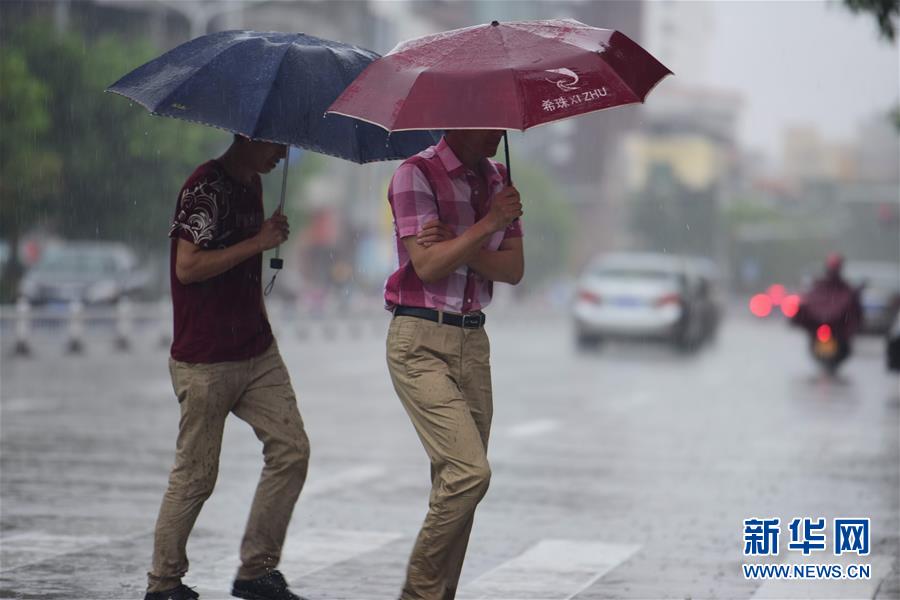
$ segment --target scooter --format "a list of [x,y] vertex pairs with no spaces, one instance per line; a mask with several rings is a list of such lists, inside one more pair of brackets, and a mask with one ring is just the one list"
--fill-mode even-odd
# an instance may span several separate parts
[[836,305],[831,301],[815,303],[812,298],[804,298],[791,321],[793,325],[803,328],[809,334],[810,350],[814,358],[829,375],[834,375],[839,367],[852,353],[851,340],[856,330],[860,315],[859,302],[860,287],[850,291],[844,302]]
[[841,336],[836,335],[833,328],[828,323],[823,323],[810,332],[810,348],[813,356],[829,375],[834,375],[842,362],[849,357],[851,351],[849,341]]

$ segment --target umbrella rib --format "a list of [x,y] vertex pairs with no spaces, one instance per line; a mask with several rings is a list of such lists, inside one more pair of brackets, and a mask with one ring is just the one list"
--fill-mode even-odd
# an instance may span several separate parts
[[[511,66],[505,70],[511,76],[514,95],[517,101],[519,114],[524,118],[526,113],[525,106],[525,95],[517,76],[515,67]],[[501,40],[501,47],[504,52],[506,65],[511,61],[509,50],[505,42],[505,38],[501,27],[494,27],[492,26],[490,30],[497,29]]]
[[269,82],[268,90],[265,95],[259,107],[252,130],[251,137],[255,139],[264,110],[272,94],[274,86],[272,84],[277,80],[283,66],[285,57],[292,46],[293,40],[291,42],[284,44],[285,48],[282,52],[281,57],[278,63],[278,69],[275,70],[273,75]]
[[209,68],[210,64],[238,45],[236,43],[244,40],[230,40],[230,43],[214,55],[187,79],[183,81],[152,108],[147,107],[153,114],[163,114],[156,111],[161,106],[165,106],[173,96],[177,94],[187,83],[199,73]]
[[[420,78],[425,74],[425,70],[419,69],[414,79],[409,84],[403,94],[404,101],[403,105],[394,117],[391,123],[385,125],[372,121],[367,121],[385,129],[389,132],[399,131],[418,130],[429,131],[434,129],[434,127],[426,127],[406,129],[399,129],[393,126],[401,120],[401,116],[406,109],[407,102],[410,92]],[[445,58],[459,47],[459,44],[440,56],[439,61]],[[344,113],[335,113],[356,118],[360,117],[353,115],[347,115]],[[444,127],[439,128],[444,130]]]
[[[376,53],[359,47],[296,33],[262,32],[235,30],[202,36],[179,46],[128,73],[105,90],[139,104],[153,115],[173,118],[251,137],[256,140],[299,147],[360,163],[402,159],[433,142],[433,136],[408,135],[399,140],[388,139],[384,128],[371,126],[351,117],[340,117],[341,122],[325,123],[324,118],[328,100],[357,75],[361,65],[378,57]],[[236,69],[234,65],[251,58],[254,64]],[[260,39],[262,45],[253,42],[249,52],[241,42]],[[307,48],[314,55],[328,52],[328,58],[307,55]],[[310,64],[324,68],[319,70],[309,69]],[[334,131],[350,131],[337,137]],[[304,78],[311,78],[308,85],[303,84]]]
[[[454,38],[448,34],[461,34],[466,31],[475,30],[485,25],[476,25],[446,32],[443,32],[400,42],[390,51],[383,56],[388,56],[396,54],[401,54],[410,50],[414,50],[417,52],[434,44],[442,43],[447,37]],[[462,40],[460,44],[467,42],[469,40]],[[406,45],[413,43],[416,44],[411,47]],[[457,39],[461,39],[463,35],[458,35]],[[454,46],[453,51],[459,46]]]
[[[171,49],[155,59],[138,67],[125,75],[104,90],[106,92],[117,94],[141,105],[152,114],[156,114],[156,107],[161,106],[173,94],[179,90],[186,81],[186,78],[176,82],[176,87],[152,105],[140,98],[128,94],[135,94],[133,87],[136,83],[131,79],[135,78],[135,73],[158,67],[153,64],[163,59],[185,50],[188,47],[198,42],[201,38],[197,38]],[[218,50],[208,58],[206,62],[213,60],[220,54],[228,49],[231,45],[226,45]],[[220,36],[231,32],[219,32],[219,34],[211,34],[207,37]],[[129,88],[129,92],[120,91],[119,87]],[[201,54],[205,49],[201,47]],[[142,80],[139,75],[138,81]]]
[[[461,37],[455,40],[457,43],[451,47],[449,44],[446,50],[440,53],[440,55],[428,65],[423,65],[430,68],[437,67],[438,64],[453,54],[461,47],[468,43],[468,40]],[[420,77],[425,73],[420,69],[415,78],[410,84],[404,97],[408,99],[409,90],[413,88]],[[406,102],[394,120],[395,123],[400,120],[400,114],[404,111]],[[464,30],[474,30],[485,26],[481,25],[475,27],[464,28]],[[396,129],[392,127],[384,127],[389,131],[403,131],[400,129]],[[412,50],[418,52],[420,49],[419,45]],[[430,130],[433,128],[421,128],[419,130]]]
[[[451,47],[451,45],[447,44],[447,49],[439,54],[437,57],[428,64],[422,66],[432,67],[436,66],[449,56],[457,51],[460,47],[465,45],[470,40],[460,37],[453,40],[457,43]],[[408,51],[412,51],[416,53],[420,53],[425,48],[440,41],[436,39],[434,40],[430,40],[424,44],[402,50],[396,54],[401,55]],[[394,55],[394,50],[390,53],[384,57]],[[466,29],[475,29],[475,27],[465,28]]]

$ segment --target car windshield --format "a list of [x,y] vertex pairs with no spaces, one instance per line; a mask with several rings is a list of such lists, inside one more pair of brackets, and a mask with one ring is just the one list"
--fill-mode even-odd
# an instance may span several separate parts
[[35,268],[38,272],[49,274],[71,274],[100,275],[115,272],[117,268],[117,262],[114,255],[105,252],[84,250],[69,250],[49,251]]

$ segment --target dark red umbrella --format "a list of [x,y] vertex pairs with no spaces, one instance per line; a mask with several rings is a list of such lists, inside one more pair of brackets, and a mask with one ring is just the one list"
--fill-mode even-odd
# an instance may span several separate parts
[[562,20],[492,23],[430,35],[401,43],[389,53],[369,65],[327,110],[373,123],[389,131],[425,129],[517,129],[523,131],[534,126],[605,109],[643,101],[656,84],[671,71],[624,34],[566,19]]

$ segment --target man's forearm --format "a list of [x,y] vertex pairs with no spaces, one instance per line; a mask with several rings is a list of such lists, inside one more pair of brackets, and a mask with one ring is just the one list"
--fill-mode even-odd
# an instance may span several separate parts
[[521,281],[524,273],[524,263],[520,252],[516,250],[501,250],[493,251],[481,249],[467,263],[469,267],[486,279],[516,285]]
[[[419,278],[426,283],[438,281],[448,276],[461,266],[468,263],[479,252],[481,247],[493,233],[485,224],[479,222],[459,236],[447,241],[435,244],[427,248],[421,248],[413,257],[413,265]],[[412,244],[417,243],[413,239]]]
[[250,238],[227,248],[216,250],[202,250],[198,249],[189,253],[180,253],[176,262],[176,275],[181,284],[187,284],[205,281],[229,270],[244,261],[260,253],[261,249],[256,239]]

